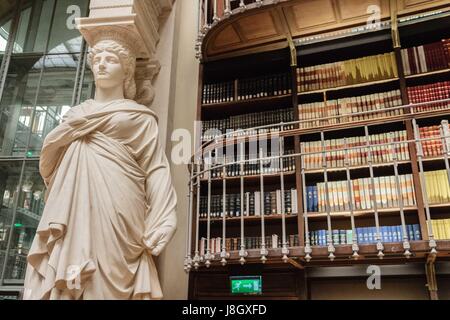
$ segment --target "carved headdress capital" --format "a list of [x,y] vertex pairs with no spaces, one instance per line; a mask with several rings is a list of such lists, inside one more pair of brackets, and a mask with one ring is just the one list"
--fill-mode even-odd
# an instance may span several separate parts
[[132,54],[137,57],[139,56],[142,49],[140,43],[140,39],[131,32],[128,28],[124,27],[116,26],[110,26],[106,27],[98,27],[86,33],[86,29],[80,29],[80,31],[84,36],[88,44],[92,47],[101,41],[114,41],[119,43],[129,49]]
[[124,26],[103,26],[92,28],[85,27],[79,26],[80,31],[91,48],[101,41],[109,40],[117,42],[126,47],[130,50],[132,54],[138,57],[142,56],[142,52],[144,49],[142,46],[142,42],[136,34],[131,29]]

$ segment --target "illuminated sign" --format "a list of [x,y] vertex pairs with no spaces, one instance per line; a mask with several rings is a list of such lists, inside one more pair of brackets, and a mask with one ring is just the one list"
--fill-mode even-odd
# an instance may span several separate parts
[[230,277],[231,287],[231,293],[238,295],[238,294],[245,295],[258,295],[262,294],[262,276],[243,276],[241,277]]

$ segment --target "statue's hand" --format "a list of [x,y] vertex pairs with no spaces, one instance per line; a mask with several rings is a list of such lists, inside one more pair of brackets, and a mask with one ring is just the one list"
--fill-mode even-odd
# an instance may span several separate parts
[[157,256],[162,252],[167,244],[171,239],[173,236],[175,232],[175,228],[170,226],[165,226],[156,230],[155,232],[147,243],[149,248],[151,251],[152,255]]

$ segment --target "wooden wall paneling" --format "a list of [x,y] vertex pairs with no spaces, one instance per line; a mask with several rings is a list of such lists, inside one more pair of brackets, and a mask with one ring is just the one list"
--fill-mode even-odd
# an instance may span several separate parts
[[308,34],[319,33],[348,26],[361,24],[365,23],[372,13],[367,12],[370,5],[376,5],[380,7],[381,13],[381,19],[389,18],[389,0],[365,0],[361,1],[349,0],[308,0],[304,1],[297,1],[289,5],[283,6],[290,25],[294,37],[296,37]]
[[[306,288],[305,270],[294,269],[283,264],[278,267],[274,267],[270,265],[245,265],[244,267],[239,265],[230,265],[221,270],[201,270],[191,273],[189,291],[189,299],[198,300],[196,299],[205,300],[228,299],[235,300],[274,299],[295,300],[306,299],[307,295]],[[230,276],[244,276],[247,275],[262,275],[262,286],[263,294],[256,296],[236,296],[231,294],[230,289]]]
[[328,28],[330,28],[338,22],[333,2],[332,0],[307,0],[299,2],[299,1],[294,2],[289,6],[284,6],[283,9],[289,23],[292,34],[295,37],[305,34],[312,33]]
[[[271,43],[284,40],[284,36],[283,29],[275,10],[266,10],[253,10],[253,11],[225,22],[226,26],[211,31],[205,44],[206,52],[208,56],[257,46],[263,44]],[[226,39],[226,43],[222,42]]]
[[397,0],[398,14],[400,15],[404,15],[427,10],[433,9],[437,9],[441,7],[445,7],[450,8],[450,4],[448,0]]

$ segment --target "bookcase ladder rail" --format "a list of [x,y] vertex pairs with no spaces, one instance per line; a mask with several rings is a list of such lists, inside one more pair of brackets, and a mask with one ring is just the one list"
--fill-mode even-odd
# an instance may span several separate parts
[[324,133],[322,130],[321,134],[322,154],[323,175],[325,190],[325,202],[327,217],[327,227],[328,231],[327,240],[328,251],[329,255],[328,256],[331,261],[334,261],[335,257],[334,252],[335,254],[335,248],[333,242],[332,234],[331,217],[331,212],[329,195],[328,176],[327,168],[326,153]]
[[[314,151],[288,154],[272,156],[264,156],[264,161],[272,160],[276,160],[300,157],[313,156],[318,154],[322,155],[324,151],[321,150],[319,151]],[[256,158],[239,160],[227,162],[226,165],[218,163],[212,166],[210,170],[204,170],[200,171],[200,176],[207,174],[211,169],[211,171],[218,170],[222,170],[226,166],[245,164],[251,162],[259,162],[260,158],[258,157]],[[414,139],[410,140],[405,140],[388,142],[378,143],[373,144],[369,142],[369,145],[372,149],[376,147],[389,147],[393,144],[397,149],[399,144],[404,145],[410,143],[414,143],[417,141]],[[361,146],[349,146],[346,148],[342,147],[333,149],[333,151],[327,150],[325,151],[328,155],[331,152],[343,152],[346,150],[349,152],[354,151],[358,151],[362,149],[367,149],[367,145],[363,147]],[[427,141],[434,141],[438,138],[434,137],[428,138],[420,138],[420,141],[424,142]],[[393,166],[393,162],[383,162],[379,164],[388,164]],[[372,167],[374,167],[373,158],[373,153],[372,156]],[[194,181],[197,177],[197,173],[193,178]],[[397,157],[397,165],[401,165],[400,164]],[[349,170],[354,167],[349,166]],[[331,167],[327,167],[328,172]],[[341,170],[345,170],[344,166]],[[268,174],[265,171],[264,174]],[[366,164],[369,166],[369,163]]]
[[448,160],[449,160],[450,146],[450,135],[449,124],[448,120],[443,120],[441,123],[440,129],[440,133],[441,141],[443,148],[442,147],[443,152],[443,156],[444,158],[447,175],[449,186],[450,184],[450,166]]
[[[443,105],[450,102],[450,98],[446,98],[448,99],[443,99],[425,102],[415,103],[382,109],[371,110],[356,112],[349,114],[344,114],[334,115],[309,119],[303,119],[295,122],[294,124],[299,124],[301,129],[306,127],[302,124],[315,123],[321,123],[325,121],[332,120],[341,120],[341,118],[357,117],[373,114],[392,112],[401,112],[404,117],[408,117],[408,112],[410,117],[416,114],[424,113],[424,107],[441,104]],[[441,107],[440,106],[439,110],[446,110],[449,108]],[[353,121],[345,121],[341,123],[350,123]],[[422,111],[415,111],[416,108]],[[308,126],[310,127],[313,125]]]
[[244,0],[240,0],[239,7],[240,11],[243,12],[247,9],[246,4],[245,6],[245,2]]
[[212,156],[212,151],[209,151],[207,161],[205,161],[205,163],[208,173],[208,186],[207,213],[207,235],[206,246],[205,265],[208,269],[209,268],[211,264],[211,260],[214,258],[211,254],[211,240],[210,236],[211,228],[211,191],[212,183],[211,178]]
[[409,259],[412,255],[410,250],[411,248],[409,241],[406,225],[404,211],[404,205],[403,194],[401,186],[400,181],[398,170],[398,162],[396,150],[396,145],[394,142],[394,138],[392,132],[389,133],[390,152],[394,165],[393,164],[395,179],[396,186],[396,190],[399,206],[400,212],[401,224],[403,239],[404,256]]
[[196,270],[199,268],[201,260],[199,249],[199,230],[200,222],[199,224],[200,216],[200,198],[201,194],[200,185],[200,178],[201,166],[199,162],[196,167],[197,167],[197,173],[196,171],[197,177],[196,176],[197,182],[196,203],[196,224],[195,245],[194,266]]
[[189,273],[191,271],[192,267],[192,258],[191,254],[192,250],[191,244],[192,238],[192,224],[193,202],[193,180],[194,170],[193,167],[190,173],[189,187],[188,202],[188,209],[187,220],[188,228],[187,232],[186,255],[185,259],[184,268],[185,272]]
[[221,263],[223,267],[227,264],[227,260],[230,256],[226,249],[226,219],[227,215],[226,206],[226,179],[227,175],[226,166],[226,159],[227,158],[223,157],[225,166],[222,167],[223,182],[222,209],[222,248],[220,256],[221,258]]
[[[347,184],[349,200],[350,218],[351,222],[352,234],[354,235],[356,234],[355,229],[356,231],[354,212],[353,200],[354,198],[353,189],[351,181],[349,165],[348,152],[347,145],[348,147],[347,138],[344,138],[344,163],[346,171]],[[355,260],[359,258],[359,247],[357,243],[356,237],[352,237],[352,256]]]
[[225,6],[224,13],[224,17],[227,18],[232,14],[230,0],[225,0]]
[[428,193],[426,187],[426,180],[424,175],[423,158],[424,156],[422,144],[420,137],[419,129],[417,123],[416,119],[412,119],[413,125],[417,156],[419,165],[419,176],[422,194],[423,194],[423,200],[425,209],[427,224],[427,228],[429,240],[430,254],[435,256],[437,253],[437,246],[436,242],[434,238],[434,234],[433,227],[431,221],[430,206],[429,208]]
[[241,241],[239,253],[240,261],[241,265],[244,265],[246,263],[246,259],[245,259],[248,255],[248,251],[247,253],[245,243],[244,222],[244,177],[243,172],[244,172],[245,150],[245,146],[243,142],[242,141],[239,145],[240,155],[240,194],[241,204],[240,202],[241,210],[240,214],[241,220],[240,218],[241,236]]
[[312,258],[311,253],[312,255],[312,250],[311,246],[309,226],[308,215],[307,197],[307,193],[304,191],[307,190],[306,184],[305,163],[304,156],[300,152],[301,172],[302,185],[303,193],[302,191],[303,197],[303,213],[305,232],[305,258],[306,262],[310,262]]
[[204,34],[206,34],[211,27],[210,23],[209,25],[208,17],[209,7],[208,9],[209,1],[211,0],[203,0],[204,6],[204,18],[202,32]]
[[[299,124],[299,120],[296,121],[284,122],[268,124],[249,128],[243,129],[229,130],[225,133],[215,136],[203,142],[199,149],[200,150],[204,149],[213,143],[219,143],[225,140],[235,140],[233,139],[245,136],[260,135],[260,136],[265,135],[272,133],[280,133],[288,130],[281,130],[282,125],[285,128],[293,127]],[[214,132],[221,132],[218,129]]]
[[224,1],[222,0],[213,0],[213,25],[217,24],[220,20],[219,16],[218,15],[218,3],[216,2],[220,1]]
[[[283,123],[270,124],[266,125],[232,131],[232,129],[226,133],[215,136],[215,137],[203,142],[203,143],[196,152],[195,156],[200,153],[212,144],[224,143],[222,141],[235,140],[235,138],[246,136],[252,136],[256,132],[273,128],[272,132],[282,135],[287,133],[294,134],[300,129],[285,130],[281,130],[281,125],[285,128],[300,126],[301,130],[305,128],[309,128],[312,126],[304,126],[311,123],[323,122],[327,120],[339,120],[342,118],[347,118],[355,116],[362,116],[376,113],[397,112],[397,111],[402,113],[402,120],[412,119],[413,117],[426,112],[425,107],[439,104],[442,105],[450,103],[450,98],[443,99],[425,102],[415,103],[384,109],[371,110],[347,114],[335,115],[311,119],[305,119]],[[256,138],[268,133],[263,132],[256,134]],[[441,111],[449,110],[450,106],[449,108],[439,107]],[[341,122],[344,123],[351,123],[351,121]],[[415,109],[423,110],[421,111],[415,111]],[[241,133],[238,136],[237,133]]]
[[[288,257],[289,253],[288,245],[286,235],[286,230],[285,207],[285,190],[284,185],[285,187],[284,180],[284,158],[279,157],[280,175],[281,197],[281,204],[282,226],[282,259],[284,263],[287,263],[289,259]],[[284,155],[284,137],[279,137],[279,154],[280,156]],[[284,128],[282,125],[282,131]]]
[[374,211],[374,215],[376,230],[376,235],[377,249],[378,253],[377,255],[380,259],[384,259],[384,246],[381,240],[380,225],[379,220],[378,205],[376,199],[375,180],[373,166],[373,162],[372,145],[370,142],[369,130],[367,125],[364,127],[365,131],[365,136],[367,151],[367,160],[369,167],[369,173],[370,175],[372,207]]
[[263,169],[264,171],[263,160],[264,157],[263,152],[263,148],[259,148],[260,159],[259,163],[260,167],[260,189],[261,195],[260,199],[261,215],[261,248],[260,252],[261,258],[261,262],[264,264],[267,260],[268,251],[267,250],[265,240],[265,210],[266,212],[265,203],[264,182]]

